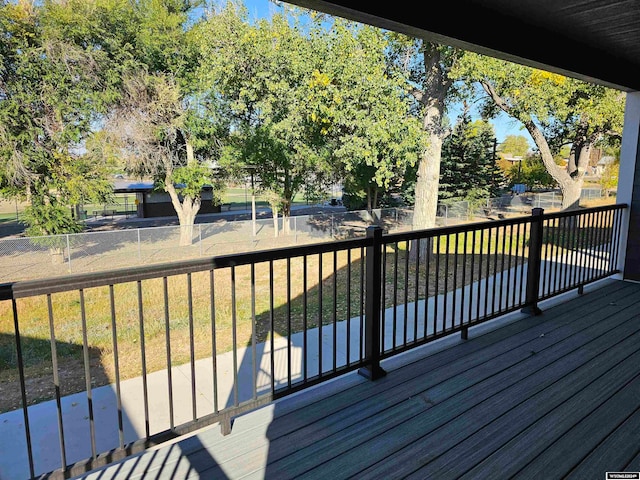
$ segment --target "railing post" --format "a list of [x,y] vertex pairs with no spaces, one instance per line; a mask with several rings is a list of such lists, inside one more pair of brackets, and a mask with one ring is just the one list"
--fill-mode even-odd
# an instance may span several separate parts
[[537,304],[539,299],[539,291],[542,255],[543,231],[543,221],[544,209],[535,207],[532,211],[531,226],[529,242],[527,273],[526,293],[525,306],[522,310],[523,313],[534,315],[538,315],[542,313]]
[[358,373],[368,379],[375,380],[385,376],[386,372],[380,365],[381,341],[381,306],[382,284],[382,263],[384,259],[382,252],[382,228],[376,225],[367,227],[367,238],[373,239],[373,245],[366,247],[366,279],[365,302],[365,317],[364,332],[365,354],[365,366],[359,369]]

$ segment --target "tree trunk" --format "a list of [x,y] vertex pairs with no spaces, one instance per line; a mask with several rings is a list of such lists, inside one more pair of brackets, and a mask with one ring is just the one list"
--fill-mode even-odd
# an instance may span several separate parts
[[283,204],[282,214],[283,222],[282,221],[283,229],[283,234],[286,236],[290,234],[290,229],[291,205],[290,201],[285,201]]
[[[196,215],[199,211],[201,206],[201,198],[200,193],[194,197],[185,196],[181,199],[173,183],[172,174],[172,164],[169,162],[164,164],[166,168],[165,183],[165,191],[169,194],[173,206],[178,216],[180,228],[180,246],[190,246],[193,242],[193,234]],[[186,144],[187,164],[189,165],[196,161],[194,157],[193,145],[187,140]]]
[[[442,144],[447,132],[443,126],[444,101],[452,84],[442,54],[440,45],[432,43],[425,43],[423,57],[425,72],[423,91],[414,93],[423,107],[423,129],[428,135],[427,141],[428,145],[422,153],[419,161],[416,182],[412,226],[414,230],[431,228],[435,226],[437,210]],[[413,241],[410,250],[410,258],[415,258],[418,251],[418,242],[420,255],[423,259],[430,250],[431,242],[423,241]]]
[[[431,134],[429,140],[429,146],[423,153],[419,162],[415,192],[415,203],[413,213],[412,228],[415,230],[426,229],[435,227],[435,221],[437,212],[437,208],[441,155],[442,139],[439,135]],[[419,252],[420,258],[425,258],[430,249],[429,249],[431,242],[425,241],[413,241],[411,247],[411,258],[415,259],[418,252],[418,242],[419,244]]]
[[278,207],[275,205],[271,205],[274,230],[274,237],[278,238],[279,234],[278,215]]
[[60,265],[64,263],[65,261],[64,253],[64,249],[61,247],[52,247],[48,250],[50,250],[51,261],[53,265]]
[[[588,139],[582,139],[579,145],[574,144],[568,168],[563,168],[556,163],[547,141],[542,132],[532,120],[522,122],[538,148],[544,165],[547,171],[558,184],[563,195],[562,210],[574,209],[579,207],[583,178],[587,168],[592,144]],[[508,106],[489,83],[482,82],[482,86],[491,97],[499,108],[509,115],[511,114]]]
[[185,215],[185,222],[180,225],[180,246],[189,246],[193,244],[194,228],[195,214],[189,213]]
[[194,198],[187,196],[181,200],[175,188],[171,182],[165,181],[165,189],[170,196],[174,208],[178,216],[180,228],[180,246],[190,246],[193,242],[193,235],[195,219],[198,212],[201,206],[201,199],[199,196]]
[[571,210],[579,208],[583,179],[581,176],[575,179],[571,179],[561,184],[560,187],[562,194],[562,210]]
[[415,202],[412,224],[413,230],[430,228],[434,228],[437,210],[437,206],[439,182],[442,140],[438,135],[432,134],[429,139],[429,146],[423,153],[420,159],[417,174],[417,178],[415,190]]
[[542,133],[533,122],[526,122],[525,125],[534,140],[541,154],[544,165],[548,172],[558,184],[562,193],[562,210],[566,210],[578,208],[580,199],[586,162],[588,163],[588,159],[590,148],[586,147],[579,150],[577,161],[573,156],[571,173],[565,169],[556,164],[547,142]]

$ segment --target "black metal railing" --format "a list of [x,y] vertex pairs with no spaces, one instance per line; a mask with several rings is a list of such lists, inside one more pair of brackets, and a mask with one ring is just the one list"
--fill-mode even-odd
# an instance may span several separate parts
[[[233,417],[289,394],[355,369],[372,380],[386,375],[380,364],[383,359],[458,331],[466,339],[470,327],[516,310],[538,314],[540,301],[617,273],[620,234],[624,204],[547,215],[535,208],[531,216],[385,235],[380,227],[369,227],[364,238],[58,278],[0,285],[0,323],[7,334],[0,337],[0,386],[5,393],[15,385],[15,399],[8,395],[1,406],[6,420],[0,427],[21,434],[12,441],[11,472],[15,478],[74,476],[217,421],[229,433]],[[57,430],[57,441],[49,436]]]

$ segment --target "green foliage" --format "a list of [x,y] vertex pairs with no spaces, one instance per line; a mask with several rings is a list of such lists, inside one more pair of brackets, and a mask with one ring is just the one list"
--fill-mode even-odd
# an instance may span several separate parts
[[244,21],[245,12],[230,4],[209,18],[199,29],[202,64],[199,75],[208,82],[211,93],[208,98],[214,99],[219,111],[226,112],[231,124],[229,138],[221,153],[220,165],[240,177],[251,165],[255,170],[258,190],[272,193],[271,198],[277,198],[286,214],[295,194],[301,191],[306,181],[311,177],[317,182],[326,170],[321,166],[328,154],[319,123],[313,121],[310,106],[311,82],[316,65],[324,49],[320,36],[305,37],[296,19],[278,15],[251,25]]
[[492,127],[487,122],[481,121],[471,122],[468,112],[464,112],[455,127],[451,135],[443,142],[439,198],[444,201],[456,201],[465,200],[473,202],[481,198],[487,198],[497,195],[500,186],[504,180],[500,170],[496,165],[493,151],[494,143],[494,135]]
[[[577,202],[580,189],[584,174],[588,166],[589,153],[594,146],[621,135],[625,96],[623,92],[545,71],[470,53],[456,67],[455,73],[469,84],[480,85],[479,97],[484,99],[483,109],[486,116],[491,116],[501,110],[521,122],[535,141],[544,166],[563,191],[563,205],[568,208]],[[569,164],[566,169],[556,164],[556,158],[570,144]]]
[[[28,236],[38,237],[80,232],[82,229],[82,225],[75,221],[72,216],[69,208],[59,203],[51,198],[49,202],[43,203],[36,203],[30,206],[25,209],[23,219],[28,226],[25,232]],[[42,240],[41,243],[51,247],[59,246],[60,239],[50,239]]]
[[312,114],[312,120],[321,124],[321,132],[327,135],[329,143],[334,146],[332,158],[344,182],[344,191],[355,196],[363,193],[368,199],[369,206],[375,208],[377,203],[387,194],[400,188],[407,170],[415,165],[423,146],[424,138],[420,121],[411,114],[412,102],[406,91],[408,82],[406,76],[391,73],[385,54],[389,49],[388,37],[378,29],[336,20],[330,33],[330,47],[323,73],[314,72],[313,86],[314,102],[317,113]]
[[519,162],[513,164],[508,174],[509,185],[512,186],[516,184],[525,184],[528,190],[537,190],[553,188],[557,186],[555,179],[548,172],[540,157],[534,155],[526,158]]
[[126,40],[126,28],[118,27],[119,12],[128,9],[126,2],[111,0],[96,0],[92,2],[72,0],[66,2],[32,2],[4,3],[0,4],[0,33],[3,39],[0,55],[0,96],[0,188],[5,194],[31,198],[33,208],[26,218],[35,233],[59,233],[61,227],[68,225],[64,217],[55,213],[78,202],[106,197],[109,193],[104,165],[92,157],[84,157],[80,154],[94,126],[118,94],[118,70],[126,64],[127,52],[115,45]]
[[617,189],[619,176],[619,170],[620,162],[618,156],[615,161],[606,165],[603,171],[599,180],[599,183],[604,192],[607,197],[613,190]]
[[508,135],[501,144],[498,144],[497,151],[502,153],[506,155],[513,156],[525,157],[530,148],[529,143],[525,136],[517,135]]
[[176,168],[173,172],[173,180],[179,193],[185,197],[195,198],[201,196],[202,189],[206,186],[213,186],[213,204],[218,205],[222,203],[222,196],[224,189],[222,182],[215,177],[210,167],[196,162],[183,167]]

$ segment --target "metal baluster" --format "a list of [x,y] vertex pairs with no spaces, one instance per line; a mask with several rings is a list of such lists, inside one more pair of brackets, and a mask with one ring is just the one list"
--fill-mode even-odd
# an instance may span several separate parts
[[445,243],[444,264],[444,282],[443,305],[443,331],[447,331],[447,312],[449,292],[448,278],[449,276],[449,261],[450,239],[450,234],[447,233]]
[[274,303],[274,277],[273,260],[269,260],[269,301],[270,323],[270,360],[271,382],[271,393],[275,393],[275,346],[274,342],[275,332]]
[[[414,304],[414,343],[418,342],[418,319],[419,311],[418,313],[419,299],[419,283],[420,261],[420,238],[415,240],[416,249],[415,260],[415,279]],[[407,255],[409,256],[410,250],[410,243],[408,243],[408,251]],[[426,297],[425,300],[426,303]]]
[[142,287],[141,281],[137,281],[137,292],[138,304],[139,326],[140,344],[141,354],[141,365],[143,384],[143,398],[144,406],[145,428],[145,438],[148,440],[150,436],[149,411],[148,402],[148,388],[147,377],[146,360],[145,337],[143,304]]
[[[120,448],[124,448],[123,410],[122,408],[121,387],[120,380],[119,357],[118,348],[116,319],[114,285],[109,285],[110,302],[113,348],[115,377],[116,395],[118,415],[117,414],[118,420],[119,444]],[[174,420],[172,416],[170,420]]]
[[323,354],[322,341],[323,306],[322,304],[323,276],[322,272],[323,268],[322,259],[322,252],[318,256],[318,263],[319,261],[318,270],[318,370],[318,376],[322,377],[323,373],[322,354]]
[[256,286],[255,263],[252,262],[250,266],[251,300],[251,341],[252,363],[252,397],[254,400],[258,398],[257,391],[257,355],[256,324]]
[[94,460],[98,459],[97,458],[94,413],[93,408],[93,400],[91,380],[90,364],[88,338],[86,318],[86,314],[84,294],[84,289],[79,289],[80,302],[81,320],[83,344],[83,356],[85,379],[87,398],[89,421],[92,458]]
[[397,311],[398,305],[397,301],[398,283],[398,252],[399,244],[396,242],[394,245],[394,266],[393,289],[393,312],[392,335],[392,350],[395,350],[397,346]]
[[18,313],[16,299],[11,297],[13,316],[16,347],[16,357],[20,383],[21,399],[27,447],[27,452],[30,474],[32,478],[35,477],[33,453],[31,440],[26,389],[23,358],[20,332],[19,328]]
[[[196,382],[195,359],[195,340],[194,323],[193,312],[192,289],[192,278],[191,273],[187,273],[187,288],[188,310],[189,335],[190,353],[191,388],[192,410],[192,417],[194,421],[197,419],[196,392]],[[234,352],[235,354],[235,347]]]
[[337,370],[337,254],[334,249],[333,254],[332,288],[333,288],[332,294],[333,300],[332,310],[333,336],[332,360],[333,362],[333,372],[335,373]]
[[214,269],[209,270],[210,290],[210,308],[211,330],[212,352],[213,391],[213,401],[214,413],[219,413],[218,396],[217,365],[217,349],[216,326],[215,290],[215,278]]
[[[238,358],[237,329],[237,313],[236,290],[236,276],[235,265],[230,267],[231,299],[231,315],[232,337],[232,348],[233,370],[233,390],[234,406],[239,406],[238,376]],[[273,354],[273,348],[272,350],[272,356]]]
[[[53,378],[55,390],[55,396],[57,411],[57,415],[59,439],[59,443],[61,458],[61,468],[65,469],[67,465],[62,412],[62,408],[60,394],[60,385],[56,343],[51,294],[47,294],[47,301],[50,337],[51,351]],[[117,356],[115,350],[113,354]]]
[[292,362],[291,339],[292,324],[291,321],[291,259],[287,257],[286,262],[287,277],[286,284],[286,288],[287,302],[286,306],[287,324],[287,384],[288,388],[291,388],[292,380]]
[[[461,285],[462,283],[461,292],[460,322],[459,323],[462,328],[461,335],[463,339],[467,339],[468,335],[468,328],[463,326],[468,322],[464,322],[466,281],[467,257],[468,231],[465,230],[463,237],[463,245],[462,274]],[[472,281],[471,280],[470,287],[471,288]]]
[[351,249],[347,249],[347,269],[346,276],[347,274],[346,285],[346,318],[347,322],[346,327],[346,364],[348,367],[351,363],[351,351],[350,347],[351,341],[351,276]]

